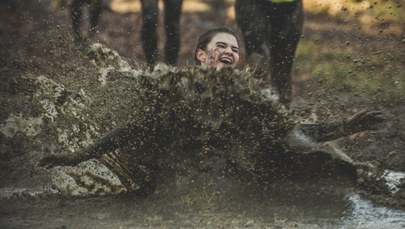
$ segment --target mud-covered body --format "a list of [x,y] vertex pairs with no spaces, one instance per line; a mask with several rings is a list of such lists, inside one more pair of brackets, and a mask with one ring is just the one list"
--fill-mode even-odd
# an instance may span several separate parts
[[[182,70],[173,69],[165,71],[157,70],[151,74],[139,75],[137,79],[139,92],[138,99],[139,108],[134,112],[133,118],[125,125],[110,132],[93,145],[80,153],[82,160],[93,158],[98,158],[103,154],[111,152],[118,148],[123,148],[118,155],[103,157],[101,160],[122,177],[128,176],[126,171],[133,171],[139,164],[161,171],[185,171],[196,168],[206,172],[213,169],[225,171],[230,166],[239,168],[248,173],[256,174],[257,166],[255,161],[263,161],[261,157],[274,151],[283,152],[285,146],[284,142],[288,133],[293,129],[295,123],[281,105],[277,104],[277,95],[272,92],[271,88],[263,87],[263,82],[252,78],[245,72],[238,72],[227,69],[217,73],[214,69],[191,68]],[[131,154],[133,163],[128,163],[128,154]],[[122,170],[117,168],[130,166],[134,167]],[[120,157],[126,158],[121,161]]]
[[[278,96],[270,85],[255,77],[255,72],[226,69],[219,71],[207,68],[195,67],[180,69],[159,65],[152,72],[136,70],[122,61],[116,53],[96,44],[90,54],[100,69],[114,65],[120,66],[114,73],[134,78],[134,108],[128,116],[128,120],[105,135],[94,143],[80,151],[70,155],[55,164],[72,165],[94,158],[98,159],[118,176],[127,191],[137,191],[146,186],[148,191],[159,175],[165,179],[176,175],[190,177],[192,173],[205,173],[216,176],[228,175],[250,182],[270,182],[280,179],[327,176],[331,177],[348,176],[355,181],[357,173],[357,165],[344,153],[329,144],[322,143],[350,134],[345,129],[344,122],[303,124],[295,115],[278,102]],[[57,174],[76,174],[81,172],[63,171]],[[111,186],[115,190],[122,190],[115,187]],[[72,190],[66,190],[67,195]]]
[[[145,182],[152,182],[151,173],[128,172],[137,169],[139,165],[148,167],[156,173],[166,174],[188,173],[196,169],[201,172],[213,172],[217,174],[231,174],[248,181],[270,182],[278,179],[327,174],[336,175],[336,167],[342,173],[345,169],[354,179],[355,169],[350,158],[335,148],[315,141],[316,139],[327,140],[342,137],[342,133],[337,131],[340,124],[300,124],[294,115],[286,110],[284,106],[278,103],[278,98],[270,86],[255,78],[253,73],[228,69],[218,71],[196,67],[187,69],[167,69],[163,71],[158,69],[152,73],[138,76],[138,110],[134,111],[134,118],[125,125],[112,131],[90,147],[80,153],[81,160],[97,158],[118,148],[126,148],[114,157],[113,163],[108,163],[110,156],[105,157],[101,160],[127,182],[132,179],[127,174],[131,174],[133,183],[130,187],[140,187]],[[126,155],[120,164],[119,154]]]

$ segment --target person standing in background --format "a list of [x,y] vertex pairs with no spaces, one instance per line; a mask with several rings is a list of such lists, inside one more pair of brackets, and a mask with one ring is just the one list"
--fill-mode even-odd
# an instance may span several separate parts
[[[158,7],[158,0],[141,0],[142,8],[142,15],[143,23],[141,31],[141,36],[144,54],[148,65],[152,67],[157,63],[158,57],[158,37],[157,33],[158,15],[159,10]],[[166,35],[165,50],[165,63],[171,65],[176,65],[179,51],[180,49],[180,19],[182,4],[183,0],[164,0],[164,27]]]
[[302,32],[304,16],[302,0],[236,0],[235,5],[236,20],[238,25],[242,32],[247,56],[247,61],[249,65],[261,71],[265,74],[266,80],[271,78],[271,82],[273,86],[280,93],[280,102],[287,105],[291,102],[292,90],[292,69],[296,48]]

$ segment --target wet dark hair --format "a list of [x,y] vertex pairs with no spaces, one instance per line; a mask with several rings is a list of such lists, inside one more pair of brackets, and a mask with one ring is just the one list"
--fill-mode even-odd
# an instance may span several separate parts
[[197,54],[198,49],[205,50],[206,50],[208,43],[210,43],[214,36],[219,33],[227,33],[235,37],[239,45],[239,41],[237,36],[230,28],[226,27],[217,27],[208,30],[201,34],[199,36],[198,40],[197,45],[194,51],[194,58],[195,62],[197,65],[201,65],[201,61],[197,59],[196,52]]

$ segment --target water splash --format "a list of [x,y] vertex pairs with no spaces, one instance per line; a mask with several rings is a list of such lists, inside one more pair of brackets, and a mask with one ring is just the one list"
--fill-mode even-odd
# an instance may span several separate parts
[[371,202],[363,198],[357,194],[351,194],[347,197],[351,202],[353,210],[349,216],[343,219],[343,223],[341,228],[360,228],[375,229],[388,228],[397,229],[405,227],[405,211],[397,210],[375,205]]

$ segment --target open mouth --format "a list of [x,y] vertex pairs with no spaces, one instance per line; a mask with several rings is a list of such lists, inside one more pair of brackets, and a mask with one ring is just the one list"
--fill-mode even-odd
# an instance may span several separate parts
[[224,58],[220,58],[219,61],[224,64],[229,65],[233,64],[232,63],[232,59],[227,57],[222,57]]

